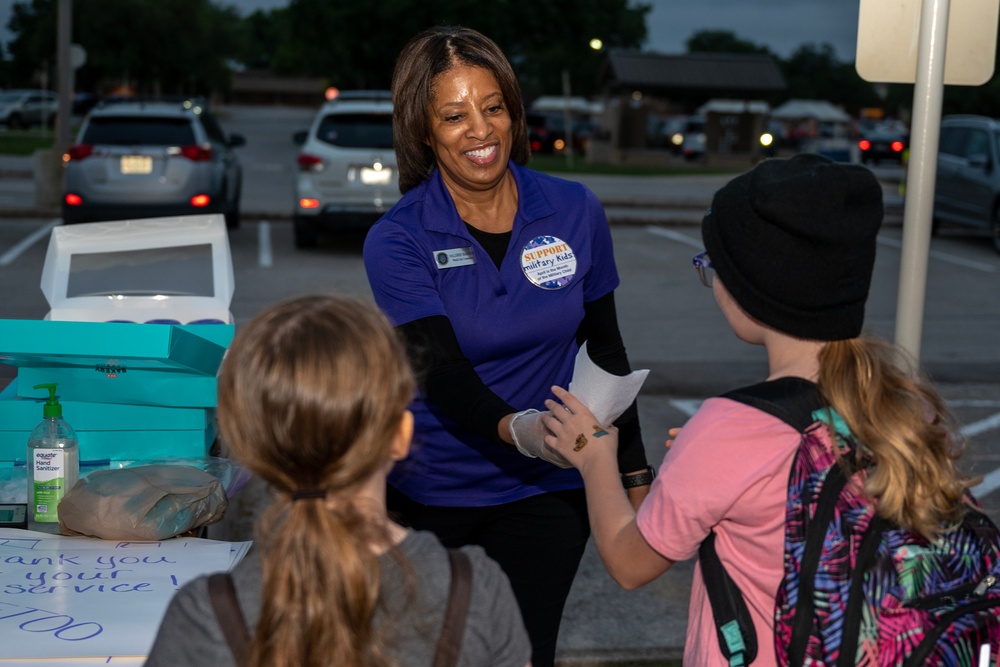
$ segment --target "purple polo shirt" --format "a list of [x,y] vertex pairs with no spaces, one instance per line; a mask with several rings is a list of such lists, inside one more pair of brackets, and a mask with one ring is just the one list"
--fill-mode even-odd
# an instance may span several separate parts
[[[396,326],[440,314],[450,319],[462,350],[484,383],[515,409],[543,409],[552,385],[568,386],[578,348],[575,336],[584,315],[584,305],[613,291],[619,282],[606,215],[596,197],[584,186],[509,163],[520,195],[510,245],[499,269],[465,227],[437,170],[422,184],[408,192],[371,230],[364,245],[364,262],[376,303]],[[415,438],[410,456],[394,468],[389,483],[417,502],[439,506],[486,506],[509,502],[545,492],[582,487],[578,473],[506,449],[459,426],[419,395],[411,407],[415,417]]]

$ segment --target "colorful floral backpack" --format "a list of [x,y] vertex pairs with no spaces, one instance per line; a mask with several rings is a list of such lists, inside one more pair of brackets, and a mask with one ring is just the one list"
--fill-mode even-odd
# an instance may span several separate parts
[[[845,471],[825,444],[822,429],[831,429],[840,446],[858,447],[842,420],[824,402],[815,384],[799,378],[785,378],[736,390],[724,395],[779,417],[802,433],[802,439],[792,465],[786,508],[784,576],[776,596],[775,642],[780,665],[895,667],[900,665],[956,667],[997,665],[1000,640],[1000,533],[971,495],[964,520],[933,542],[877,517],[874,505],[860,493],[867,469]],[[710,538],[699,553],[722,648],[732,665],[750,664],[756,651],[756,639],[742,600],[714,552]]]

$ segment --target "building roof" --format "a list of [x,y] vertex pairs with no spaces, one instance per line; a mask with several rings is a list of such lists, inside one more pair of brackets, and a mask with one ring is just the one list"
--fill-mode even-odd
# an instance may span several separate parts
[[763,93],[785,91],[786,83],[776,63],[770,56],[758,54],[699,53],[679,55],[670,55],[648,52],[614,50],[609,52],[602,70],[601,81],[612,89],[637,89],[649,91],[710,90],[722,93]]
[[791,99],[771,111],[771,117],[784,120],[815,119],[822,122],[846,123],[852,121],[851,116],[828,101],[820,100]]

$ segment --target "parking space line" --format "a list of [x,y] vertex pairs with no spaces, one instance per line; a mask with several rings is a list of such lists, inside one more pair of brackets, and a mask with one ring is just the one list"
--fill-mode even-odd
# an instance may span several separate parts
[[994,429],[1000,428],[1000,412],[990,417],[965,425],[960,429],[963,436],[970,437]]
[[265,220],[260,220],[258,227],[258,262],[260,267],[265,268],[271,267],[273,263],[273,255],[271,241],[270,227],[269,222]]
[[694,239],[689,236],[672,230],[654,226],[649,226],[645,228],[649,233],[670,239],[692,247],[698,250],[703,250],[703,245],[700,239]]
[[25,251],[39,240],[48,235],[55,226],[61,223],[61,219],[54,219],[28,236],[2,255],[0,255],[0,266],[7,266],[13,262]]
[[[996,271],[996,267],[992,265],[937,251],[930,250],[928,254],[929,257],[961,266],[985,272],[991,273]],[[876,240],[882,244],[898,249],[902,249],[902,242],[898,240],[879,235]]]

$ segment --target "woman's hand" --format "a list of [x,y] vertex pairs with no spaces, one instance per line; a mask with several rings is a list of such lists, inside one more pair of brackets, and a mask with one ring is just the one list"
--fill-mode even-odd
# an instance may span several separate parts
[[565,389],[555,386],[552,390],[558,401],[549,399],[545,403],[550,415],[545,422],[546,428],[552,433],[544,438],[546,448],[583,473],[585,467],[595,461],[607,461],[609,465],[615,465],[618,442],[618,430],[613,426],[601,426],[588,408]]
[[681,427],[673,427],[668,430],[668,438],[664,444],[666,449],[670,449],[674,443],[674,441],[681,431]]

